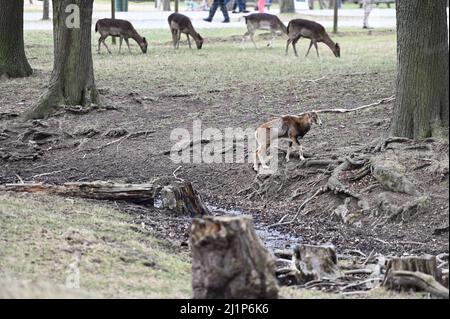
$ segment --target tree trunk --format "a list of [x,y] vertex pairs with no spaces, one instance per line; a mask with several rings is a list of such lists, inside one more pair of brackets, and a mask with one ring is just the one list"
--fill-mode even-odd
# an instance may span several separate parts
[[208,217],[203,219],[194,219],[191,229],[192,275],[193,292],[194,298],[219,299],[252,299],[277,298],[278,288],[275,276],[275,263],[273,255],[264,247],[254,230],[251,218],[247,217]]
[[280,13],[295,13],[295,7],[294,0],[280,0],[279,7],[280,5]]
[[49,0],[43,0],[43,20],[49,20]]
[[448,35],[446,9],[446,0],[422,1],[398,0],[396,7],[397,14],[398,66],[396,104],[390,130],[391,136],[397,136],[415,139],[420,139],[443,134],[443,128],[448,127],[449,103],[449,60]]
[[32,69],[27,60],[24,49],[23,28],[23,16],[24,0],[0,0],[0,77],[4,76],[13,78],[30,76],[32,73]]
[[[93,0],[62,0],[53,2],[54,48],[54,66],[47,92],[43,94],[36,105],[26,114],[26,118],[30,119],[43,118],[50,116],[62,105],[67,105],[72,106],[79,105],[88,107],[94,104],[99,104],[100,100],[97,89],[95,85],[91,47],[91,28],[92,20]],[[76,12],[65,13],[66,9],[69,5],[76,5],[79,9],[79,27],[70,25],[66,21],[70,21]]]
[[165,11],[171,11],[170,4],[170,0],[162,0],[162,10]]

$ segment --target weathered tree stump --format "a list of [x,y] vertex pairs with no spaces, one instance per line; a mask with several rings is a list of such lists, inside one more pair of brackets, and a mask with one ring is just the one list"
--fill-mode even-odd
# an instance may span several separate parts
[[390,272],[395,271],[404,271],[421,272],[432,276],[435,280],[440,280],[440,272],[437,266],[436,257],[431,255],[425,255],[423,256],[413,256],[393,258],[389,260],[388,259],[385,276],[385,280],[389,278]]
[[333,279],[342,275],[337,264],[337,255],[334,246],[329,245],[325,246],[303,245],[295,246],[293,259],[296,267],[300,272],[301,277],[299,279],[301,284],[312,280]]
[[163,207],[174,211],[180,214],[190,214],[192,217],[197,216],[209,215],[209,211],[197,192],[194,189],[191,183],[185,181],[179,182],[177,181],[168,186],[164,186],[161,191],[162,205]]
[[449,290],[441,284],[432,276],[418,271],[414,272],[410,271],[391,271],[386,286],[389,288],[394,287],[398,287],[402,290],[407,290],[424,291],[428,292],[434,296],[447,299],[449,298]]
[[[436,257],[429,255],[422,256],[415,256],[394,258],[388,261],[385,276],[382,285],[389,289],[400,291],[406,291],[410,290],[421,291],[427,291],[434,294],[439,290],[440,286],[445,289],[440,283],[442,279],[440,269],[437,268]],[[440,294],[438,291],[437,295],[442,297],[442,288]],[[448,297],[448,289],[447,291],[447,299]]]
[[202,219],[194,219],[191,229],[192,272],[192,281],[194,298],[222,299],[235,298],[249,299],[272,298],[278,298],[278,288],[275,276],[275,261],[273,255],[264,246],[254,230],[251,217],[206,217]]

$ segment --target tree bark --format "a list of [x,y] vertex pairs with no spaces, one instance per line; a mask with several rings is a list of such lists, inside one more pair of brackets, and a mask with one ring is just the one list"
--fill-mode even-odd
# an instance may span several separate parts
[[43,0],[43,20],[49,20],[49,0]]
[[407,137],[413,139],[422,139],[433,136],[443,135],[444,128],[448,127],[449,103],[449,91],[448,87],[449,75],[449,53],[446,8],[447,0],[422,1],[398,0],[396,5],[397,17],[397,32],[398,44],[397,49],[398,67],[396,101],[394,113],[390,129],[390,136]]
[[415,287],[410,287],[406,285],[399,285],[395,284],[396,281],[392,278],[394,273],[400,271],[418,272],[429,275],[437,281],[441,281],[441,275],[440,271],[437,267],[436,256],[426,255],[421,257],[417,256],[403,257],[393,258],[387,262],[385,277],[384,276],[383,285],[387,286],[392,289],[403,290],[407,290]]
[[32,72],[32,69],[27,60],[24,47],[23,28],[23,16],[24,0],[0,0],[0,77],[4,76],[14,78],[31,76]]
[[436,280],[433,276],[417,271],[392,271],[385,285],[388,289],[398,289],[402,291],[408,291],[412,289],[418,291],[425,291],[437,297],[447,299],[449,298],[449,290]]
[[273,255],[264,247],[254,230],[251,218],[247,217],[207,217],[203,219],[194,219],[191,229],[192,277],[194,298],[219,299],[251,299],[278,298],[278,288],[275,276],[275,263]]
[[294,262],[296,267],[299,271],[300,275],[298,279],[298,283],[303,283],[314,280],[320,280],[324,278],[335,278],[341,275],[339,268],[337,265],[337,255],[334,246],[318,246],[302,244],[303,245],[296,246],[294,250]]
[[119,200],[142,204],[149,204],[153,205],[154,199],[155,188],[153,184],[121,184],[109,182],[97,181],[99,182],[80,182],[66,183],[62,185],[52,185],[36,183],[37,184],[7,184],[3,186],[0,186],[0,191],[22,192],[29,193],[43,193],[63,196],[78,197],[102,200]]
[[165,11],[171,11],[170,4],[170,0],[162,0],[162,10]]
[[180,214],[188,214],[192,216],[198,217],[209,214],[209,211],[197,192],[193,188],[192,184],[189,182],[175,182],[168,186],[164,186],[161,191],[161,195],[162,199],[163,207],[170,209]]
[[294,0],[280,0],[279,4],[280,8],[280,13],[295,13],[295,7]]
[[[91,28],[92,20],[93,0],[62,0],[60,1],[53,1],[54,49],[54,66],[49,85],[47,90],[41,97],[38,102],[25,116],[28,119],[46,118],[51,115],[59,108],[63,105],[67,105],[72,106],[79,105],[88,107],[100,103],[100,98],[95,84],[91,46]],[[66,13],[66,8],[70,5],[76,5],[79,9],[79,15],[80,27],[71,27],[66,24],[66,19],[73,15],[73,12]]]

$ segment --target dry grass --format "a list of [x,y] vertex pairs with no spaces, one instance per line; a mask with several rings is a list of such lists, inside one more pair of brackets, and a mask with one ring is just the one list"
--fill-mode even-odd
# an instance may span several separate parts
[[[46,196],[12,196],[8,194],[0,194],[0,282],[14,282],[14,285],[0,285],[0,297],[16,297],[31,296],[36,297],[85,296],[96,296],[112,298],[185,298],[190,296],[190,268],[189,257],[185,254],[163,248],[163,244],[154,238],[144,229],[130,222],[130,216],[112,209],[106,205]],[[66,285],[77,268],[80,274],[79,289],[67,289]],[[77,255],[81,256],[79,263],[75,262]]]

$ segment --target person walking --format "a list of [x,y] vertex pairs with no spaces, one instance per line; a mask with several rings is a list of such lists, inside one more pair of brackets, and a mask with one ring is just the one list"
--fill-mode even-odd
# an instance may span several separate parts
[[370,27],[368,22],[370,14],[373,9],[375,0],[363,0],[364,16],[363,25],[363,29],[372,29],[374,28]]
[[[326,5],[324,0],[318,0],[318,1],[320,8],[321,9],[327,8],[326,7]],[[314,4],[315,0],[310,0],[308,1],[310,10],[313,10],[314,8]]]
[[229,23],[230,21],[229,14],[228,16],[228,11],[226,5],[226,0],[213,0],[213,4],[211,6],[208,17],[203,19],[204,21],[211,22],[218,8],[220,7],[221,10],[224,17],[223,23]]
[[246,8],[246,0],[234,0],[233,6],[232,11],[233,9],[232,13],[238,13],[237,9],[239,9],[239,13],[249,13],[248,9],[247,11]]

